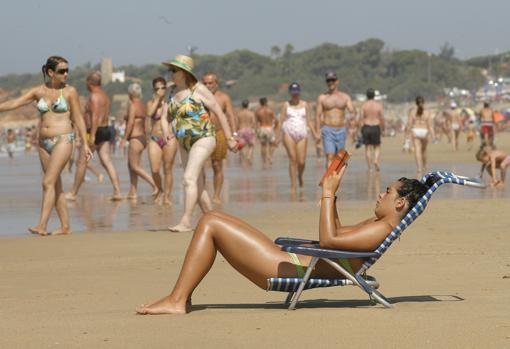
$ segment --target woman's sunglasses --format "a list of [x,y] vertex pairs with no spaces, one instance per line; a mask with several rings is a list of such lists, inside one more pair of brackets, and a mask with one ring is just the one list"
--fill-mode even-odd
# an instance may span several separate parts
[[69,73],[69,69],[67,68],[65,69],[60,69],[56,70],[56,73],[62,75],[67,74],[65,73]]
[[155,91],[162,90],[166,90],[166,87],[162,87],[164,86],[160,87],[155,87],[154,89]]

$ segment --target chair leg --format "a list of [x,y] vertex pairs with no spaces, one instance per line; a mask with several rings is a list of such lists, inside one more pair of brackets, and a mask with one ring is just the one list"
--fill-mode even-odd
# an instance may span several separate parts
[[313,269],[314,269],[315,265],[319,259],[318,257],[313,257],[308,267],[301,283],[300,284],[295,296],[290,305],[288,309],[291,310],[295,310],[296,305],[307,282],[310,276]]
[[288,306],[292,299],[295,293],[296,292],[291,291],[293,292],[289,292],[284,303],[287,307]]

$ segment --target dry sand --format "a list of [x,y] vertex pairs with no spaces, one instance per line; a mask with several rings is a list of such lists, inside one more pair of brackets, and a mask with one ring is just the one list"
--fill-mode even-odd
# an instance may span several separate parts
[[[18,237],[1,239],[0,289],[2,334],[0,348],[160,348],[203,347],[307,347],[320,343],[319,347],[366,346],[386,347],[510,348],[510,241],[508,226],[509,199],[496,200],[432,201],[427,210],[370,272],[382,282],[381,290],[395,305],[394,309],[370,306],[364,294],[354,287],[335,288],[306,291],[298,311],[288,311],[280,305],[286,294],[261,291],[235,272],[219,254],[212,270],[195,292],[193,299],[195,311],[185,316],[135,316],[134,309],[141,303],[152,301],[168,292],[177,276],[190,235],[164,232],[114,233],[89,233],[57,238]],[[245,216],[247,220],[273,237],[282,236],[316,237],[318,210],[313,204],[307,203],[277,214],[269,209],[256,216]],[[345,222],[353,222],[371,213],[372,206],[364,203],[342,203],[341,216]]]
[[[177,276],[191,235],[160,232],[99,233],[91,232],[64,237],[42,238],[32,236],[0,238],[0,321],[1,325],[0,348],[116,348],[303,347],[316,347],[495,348],[510,348],[510,235],[509,226],[510,198],[479,200],[432,200],[426,212],[415,222],[370,271],[382,284],[381,290],[395,305],[394,310],[370,305],[365,294],[355,287],[320,289],[305,292],[298,310],[289,312],[281,305],[286,294],[262,291],[234,271],[220,255],[210,273],[198,287],[193,297],[194,311],[186,316],[138,316],[133,313],[137,306],[157,299],[170,291]],[[246,212],[242,217],[271,236],[317,237],[318,209],[313,202],[292,204],[276,213],[269,203],[266,210],[255,213]],[[373,205],[365,202],[339,202],[343,223],[355,222],[372,214]],[[385,139],[384,159],[406,161],[414,167],[412,156],[400,153],[401,139]],[[430,158],[437,162],[449,162],[453,155],[445,143],[430,148]],[[473,162],[473,151],[469,152],[464,149],[455,155],[455,163]],[[509,149],[510,137],[504,135],[498,143],[502,149]]]

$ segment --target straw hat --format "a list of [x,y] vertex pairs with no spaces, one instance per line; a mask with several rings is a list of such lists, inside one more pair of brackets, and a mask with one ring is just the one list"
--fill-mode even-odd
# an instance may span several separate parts
[[169,61],[162,62],[162,64],[171,67],[173,66],[188,72],[190,74],[198,81],[198,79],[194,73],[193,74],[194,63],[192,58],[184,55],[175,55],[177,56],[173,59]]

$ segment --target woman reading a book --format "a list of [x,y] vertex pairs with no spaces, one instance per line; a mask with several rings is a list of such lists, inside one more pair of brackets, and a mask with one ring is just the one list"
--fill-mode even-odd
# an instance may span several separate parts
[[[263,233],[239,219],[221,212],[209,211],[203,215],[198,224],[188,248],[180,274],[171,293],[151,305],[143,305],[137,310],[137,314],[184,314],[191,311],[191,294],[211,268],[218,251],[239,272],[262,289],[266,289],[268,277],[302,277],[311,260],[310,256],[291,254],[283,251]],[[432,183],[423,184],[417,180],[402,178],[390,185],[385,192],[380,193],[375,208],[375,216],[352,226],[342,225],[336,209],[336,194],[346,168],[344,165],[339,172],[334,172],[323,180],[319,228],[320,247],[356,251],[373,251],[384,239],[429,188]],[[327,278],[339,278],[338,272],[324,262],[319,261],[312,273],[312,277]],[[360,259],[347,259],[353,271],[357,271],[364,262]]]

